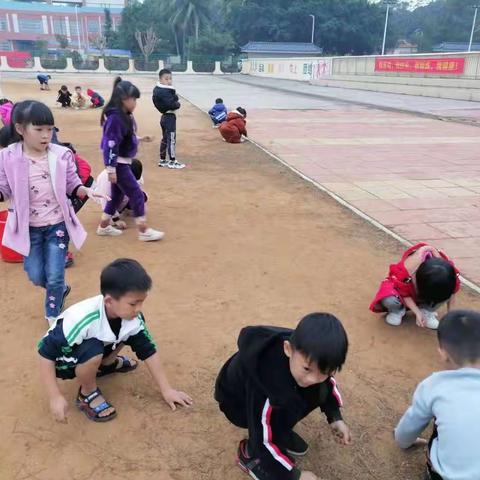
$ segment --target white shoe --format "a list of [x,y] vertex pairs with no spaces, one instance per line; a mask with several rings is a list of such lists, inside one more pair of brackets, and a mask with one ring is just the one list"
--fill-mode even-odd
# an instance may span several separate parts
[[106,226],[108,227],[104,227],[98,226],[97,231],[97,235],[102,236],[118,236],[122,234],[123,233],[122,231],[115,228],[111,225]]
[[158,166],[161,167],[168,167],[169,163],[169,161],[165,159],[160,159],[158,163]]
[[433,311],[424,309],[420,309],[420,310],[425,321],[425,327],[426,327],[433,330],[437,330],[439,325],[439,319],[438,321],[437,313]]
[[168,167],[168,168],[173,169],[182,169],[186,167],[186,165],[177,161],[173,161],[175,162],[169,162]]
[[156,241],[160,240],[165,236],[164,232],[158,231],[151,228],[147,228],[146,232],[140,233],[139,232],[138,239],[141,241],[147,242],[152,241]]
[[401,311],[388,313],[385,317],[385,319],[386,323],[392,326],[400,326],[402,322],[402,320],[406,312],[406,311],[405,307]]

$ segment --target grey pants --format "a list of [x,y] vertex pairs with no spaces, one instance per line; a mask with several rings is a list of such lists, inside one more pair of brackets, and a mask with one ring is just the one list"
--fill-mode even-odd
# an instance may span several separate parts
[[[399,297],[395,296],[391,296],[384,298],[381,302],[382,306],[390,313],[399,313],[405,308]],[[422,303],[417,306],[422,309],[430,311],[435,311],[442,305],[441,303],[437,304],[432,304]]]

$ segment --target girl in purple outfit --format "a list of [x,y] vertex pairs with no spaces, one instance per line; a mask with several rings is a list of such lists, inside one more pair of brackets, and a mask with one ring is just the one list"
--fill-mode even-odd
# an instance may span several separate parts
[[67,197],[98,197],[90,188],[84,187],[77,174],[72,152],[67,148],[51,143],[54,126],[54,119],[51,110],[41,102],[33,101],[24,101],[16,104],[12,112],[11,121],[5,128],[5,142],[8,146],[0,152],[0,201],[10,200],[9,213],[3,240],[4,245],[24,255],[24,268],[31,282],[46,289],[45,306],[45,317],[51,325],[60,313],[70,289],[65,283],[65,259],[69,239],[77,248],[81,247],[86,237],[86,233],[75,214],[71,202]]
[[102,112],[101,124],[103,128],[103,135],[101,145],[105,166],[108,173],[108,180],[112,183],[111,192],[111,200],[107,202],[102,215],[100,224],[97,229],[97,234],[101,236],[116,236],[121,235],[122,231],[115,228],[111,225],[111,219],[118,209],[125,196],[128,196],[138,230],[138,237],[140,241],[154,241],[163,239],[164,233],[148,227],[146,221],[144,195],[130,167],[133,159],[137,152],[139,141],[152,141],[151,137],[138,137],[136,133],[137,128],[133,115],[137,100],[140,96],[139,89],[130,82],[117,77],[115,81],[112,96]]

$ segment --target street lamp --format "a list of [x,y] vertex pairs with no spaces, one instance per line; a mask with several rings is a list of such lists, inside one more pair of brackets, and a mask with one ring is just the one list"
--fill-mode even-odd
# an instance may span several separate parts
[[385,53],[385,49],[386,37],[388,22],[389,15],[389,11],[391,4],[390,2],[386,2],[387,9],[386,12],[385,24],[384,31],[382,47],[382,55],[386,54]]
[[471,50],[473,39],[475,29],[477,13],[479,6],[477,5],[475,5],[471,7],[475,9],[474,14],[473,22],[472,27],[469,44],[468,51],[469,53]]
[[312,17],[312,26],[311,41],[312,45],[314,42],[315,24],[315,15],[311,14],[308,16]]

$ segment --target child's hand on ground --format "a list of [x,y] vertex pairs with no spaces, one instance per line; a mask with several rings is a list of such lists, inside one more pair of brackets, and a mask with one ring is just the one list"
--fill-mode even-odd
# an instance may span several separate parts
[[349,428],[343,420],[339,420],[330,424],[331,429],[336,441],[341,444],[346,445],[350,445],[352,440],[351,433]]
[[108,173],[108,181],[111,183],[117,183],[117,177],[116,173]]
[[416,322],[417,326],[422,327],[422,328],[425,327],[425,321],[422,314],[420,313],[416,315]]
[[174,389],[170,389],[165,392],[161,392],[165,401],[170,407],[175,412],[177,404],[181,406],[188,407],[193,405],[193,401],[191,397],[187,394],[181,391],[178,391]]
[[154,139],[154,137],[149,135],[145,135],[147,136],[140,137],[139,140],[139,141],[143,142],[148,143],[152,142]]
[[56,421],[63,423],[67,423],[67,416],[68,404],[65,398],[61,395],[55,397],[50,400],[50,408],[53,415]]
[[302,471],[301,475],[299,480],[318,480],[318,478],[313,472],[309,471]]

